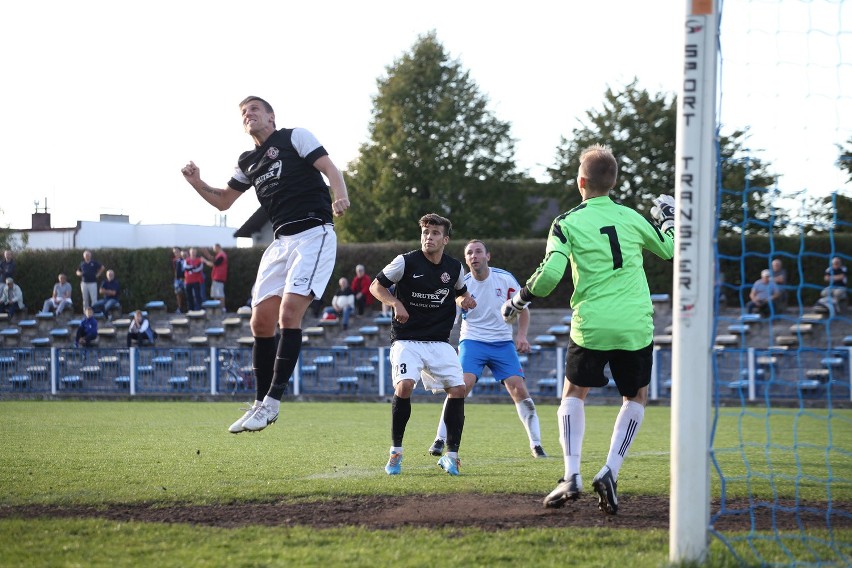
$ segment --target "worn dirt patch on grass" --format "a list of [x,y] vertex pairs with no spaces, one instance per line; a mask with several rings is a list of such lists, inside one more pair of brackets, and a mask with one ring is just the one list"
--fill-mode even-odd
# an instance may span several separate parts
[[[652,528],[667,529],[669,521],[669,502],[667,498],[620,495],[618,515],[604,515],[598,508],[596,496],[587,494],[559,509],[544,509],[541,495],[516,494],[504,495],[457,494],[451,495],[368,496],[343,497],[339,500],[315,502],[297,501],[214,505],[142,504],[91,506],[66,506],[46,505],[0,506],[0,518],[103,518],[119,521],[178,523],[222,527],[236,527],[252,525],[279,526],[307,526],[317,528],[357,526],[373,529],[392,529],[404,526],[431,528],[446,527],[450,528],[473,527],[488,530],[523,528],[554,528],[575,526],[644,529]],[[800,504],[798,515],[762,508],[757,509],[754,518],[755,530],[770,530],[774,526],[780,530],[798,530],[800,526],[815,529],[826,526],[825,504]],[[748,514],[722,516],[713,526],[718,530],[748,530],[753,522]],[[834,514],[831,521],[835,528],[852,527],[851,504],[834,502],[832,510],[845,512],[845,516]],[[745,502],[727,501],[726,510],[747,510]],[[824,513],[800,513],[810,505]],[[718,503],[713,504],[712,511],[719,511]],[[793,502],[783,504],[793,508]]]

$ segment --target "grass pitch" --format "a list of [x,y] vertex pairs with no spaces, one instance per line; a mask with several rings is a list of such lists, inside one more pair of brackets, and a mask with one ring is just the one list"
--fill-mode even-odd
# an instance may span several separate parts
[[[553,405],[538,405],[544,444],[552,459],[532,460],[523,428],[507,398],[507,404],[468,404],[462,451],[462,476],[452,478],[443,473],[426,452],[434,437],[440,405],[415,403],[406,435],[403,475],[391,478],[383,472],[389,445],[390,406],[385,403],[285,403],[278,423],[261,433],[230,435],[225,428],[241,414],[239,403],[70,401],[30,401],[0,402],[0,430],[4,434],[0,459],[0,505],[95,505],[154,503],[214,504],[300,500],[344,499],[348,496],[459,493],[546,494],[563,473]],[[317,530],[304,527],[244,527],[232,529],[175,524],[124,522],[86,518],[7,519],[0,519],[0,565],[59,566],[328,566],[343,563],[353,566],[430,566],[452,562],[459,566],[616,566],[664,566],[668,552],[668,533],[663,530],[631,531],[591,527],[572,529],[513,529],[491,532],[471,528],[372,530],[357,527]],[[621,472],[620,489],[635,495],[668,495],[669,480],[669,409],[651,407]],[[605,459],[617,407],[588,406],[582,475],[589,481]],[[775,414],[763,440],[795,430],[798,440],[823,440],[826,420]],[[740,436],[741,419],[732,415],[717,429],[717,447],[736,447]],[[716,540],[711,546],[712,566],[737,565]],[[742,457],[734,452],[720,454],[720,460],[734,471]],[[833,487],[832,499],[851,501],[852,487]],[[793,477],[802,465],[774,460]],[[770,458],[756,448],[750,467]],[[814,459],[825,465],[825,451],[814,450]]]

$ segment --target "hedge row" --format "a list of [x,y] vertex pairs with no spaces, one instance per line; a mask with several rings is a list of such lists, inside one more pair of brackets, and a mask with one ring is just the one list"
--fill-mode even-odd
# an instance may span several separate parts
[[[803,284],[803,302],[815,302],[823,285],[823,275],[831,256],[842,252],[852,250],[852,235],[838,234],[832,239],[825,235],[809,237],[773,237],[726,238],[719,241],[720,263],[727,291],[746,294],[749,286],[768,265],[770,258],[781,257],[788,272],[790,285]],[[124,312],[143,307],[149,300],[165,300],[171,312],[176,310],[171,263],[171,248],[149,249],[101,249],[92,251],[94,259],[114,270],[122,286],[121,300]],[[76,270],[82,259],[82,250],[52,250],[48,251],[22,251],[17,256],[17,282],[21,287],[30,313],[36,313],[49,296],[60,272],[65,272],[72,284],[75,312],[81,312],[82,300]],[[322,299],[329,304],[340,276],[352,278],[356,264],[365,264],[368,274],[374,276],[397,254],[419,248],[419,241],[340,244],[333,277]],[[545,247],[544,239],[526,240],[495,240],[486,243],[492,256],[491,264],[510,271],[523,283],[541,262]],[[226,250],[229,257],[229,276],[226,290],[228,311],[234,311],[249,299],[263,248],[235,248]],[[647,253],[645,266],[651,293],[671,293],[673,265]],[[537,307],[567,307],[572,287],[569,273],[551,296],[536,302]],[[452,240],[446,252],[463,260],[464,240]]]

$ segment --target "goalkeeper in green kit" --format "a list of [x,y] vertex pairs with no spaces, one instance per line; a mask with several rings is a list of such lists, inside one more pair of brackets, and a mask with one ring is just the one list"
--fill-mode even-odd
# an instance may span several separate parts
[[564,474],[553,491],[544,498],[544,506],[551,508],[561,507],[569,500],[576,500],[582,492],[580,469],[585,423],[584,403],[590,388],[608,385],[603,368],[608,364],[623,402],[615,423],[606,463],[594,478],[592,485],[599,498],[600,510],[615,515],[618,508],[616,486],[621,465],[642,423],[651,375],[653,343],[653,308],[643,264],[643,248],[669,261],[674,255],[674,200],[665,194],[654,200],[653,224],[634,210],[611,201],[608,193],[615,185],[619,168],[609,147],[594,145],[581,152],[577,184],[583,200],[580,205],[556,218],[551,225],[544,259],[524,287],[502,306],[504,321],[512,323],[534,298],[548,296],[561,280],[570,262],[574,289],[570,303],[573,310],[562,399],[558,412],[559,432],[564,458]]

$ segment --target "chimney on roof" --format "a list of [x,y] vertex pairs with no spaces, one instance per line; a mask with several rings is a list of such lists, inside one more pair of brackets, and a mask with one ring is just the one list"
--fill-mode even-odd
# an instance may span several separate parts
[[45,204],[42,212],[39,212],[40,201],[34,201],[35,207],[35,211],[32,215],[31,222],[32,230],[47,230],[51,229],[51,215],[47,211],[47,198],[45,198]]
[[32,230],[47,230],[51,229],[51,213],[32,213]]

